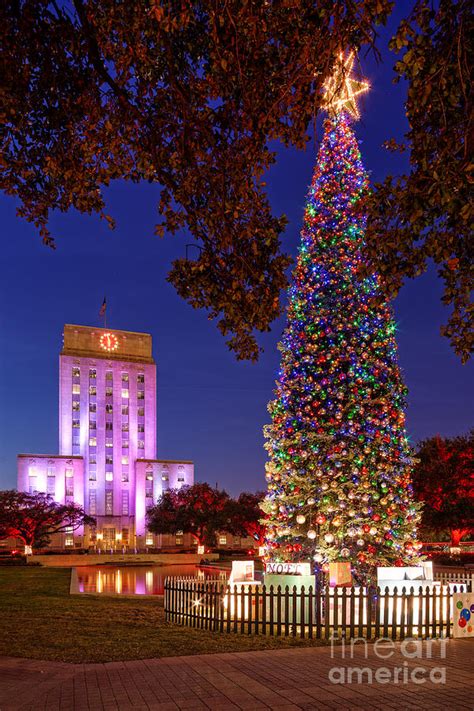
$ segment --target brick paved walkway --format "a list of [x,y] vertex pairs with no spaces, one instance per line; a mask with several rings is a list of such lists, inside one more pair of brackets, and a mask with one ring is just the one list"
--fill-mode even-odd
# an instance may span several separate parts
[[[341,660],[341,648],[335,647],[333,659],[330,648],[321,647],[268,651],[204,655],[100,664],[74,665],[7,658],[0,658],[0,711],[22,709],[56,711],[160,710],[189,709],[300,709],[397,709],[441,709],[445,711],[474,710],[473,680],[474,640],[451,641],[446,642],[446,659],[440,659],[439,643],[433,643],[432,659],[426,659],[427,648],[424,642],[422,659],[408,659],[402,655],[399,643],[390,659],[376,658],[373,646],[368,646],[367,659],[363,647],[356,647],[353,659],[349,660],[350,650],[346,649],[346,660]],[[364,667],[373,671],[385,666],[393,674],[393,667],[400,667],[399,683],[357,683],[357,675],[351,684],[332,684],[327,677],[332,667]],[[418,671],[419,678],[428,677],[433,667],[446,667],[446,683],[403,683],[404,674],[411,674],[415,667],[423,667],[424,672]],[[391,650],[386,646],[380,653],[386,656]],[[407,651],[415,652],[412,645]]]

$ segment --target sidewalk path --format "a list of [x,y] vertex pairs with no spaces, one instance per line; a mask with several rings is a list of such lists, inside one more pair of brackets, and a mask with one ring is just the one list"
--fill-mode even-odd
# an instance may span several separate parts
[[[410,709],[457,711],[474,709],[474,640],[448,640],[446,644],[446,658],[441,660],[439,642],[433,642],[431,659],[426,658],[427,644],[423,643],[423,658],[406,658],[397,642],[390,658],[383,659],[375,655],[373,644],[367,647],[367,656],[363,646],[356,646],[352,661],[347,647],[345,660],[341,659],[341,647],[335,647],[332,659],[330,647],[298,648],[280,650],[203,655],[99,664],[69,664],[8,658],[0,658],[0,711],[26,710],[69,711],[155,710],[169,711],[177,709],[278,709],[282,711],[295,709],[395,709],[399,711]],[[351,684],[333,684],[327,675],[333,667],[344,667],[335,674],[347,673],[347,667],[365,668],[364,678],[384,666],[391,679],[390,683],[357,683],[357,672]],[[434,667],[446,667],[446,683],[434,683],[428,678]],[[416,667],[423,667],[416,674],[425,683],[414,683],[411,674]],[[393,683],[393,667],[400,667],[398,684]],[[380,655],[388,655],[392,649],[378,647]],[[412,680],[408,683],[403,683],[405,673]],[[407,651],[414,657],[413,643]]]

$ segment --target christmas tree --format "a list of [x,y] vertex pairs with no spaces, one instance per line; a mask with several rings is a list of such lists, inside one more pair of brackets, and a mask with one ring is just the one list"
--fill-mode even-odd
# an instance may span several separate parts
[[416,528],[419,517],[418,506],[412,500],[411,477],[411,450],[405,433],[405,391],[396,357],[395,325],[390,307],[383,300],[379,275],[363,276],[365,220],[362,201],[369,184],[349,117],[358,114],[354,96],[367,87],[350,76],[352,55],[328,89],[327,106],[329,113],[307,202],[298,257],[289,294],[288,321],[279,348],[281,352],[281,367],[274,400],[268,405],[272,423],[265,428],[269,458],[266,468],[268,491],[262,507],[267,514],[267,559],[282,561],[314,560],[325,569],[330,561],[352,561],[358,580],[367,580],[376,566],[416,564],[419,558]]

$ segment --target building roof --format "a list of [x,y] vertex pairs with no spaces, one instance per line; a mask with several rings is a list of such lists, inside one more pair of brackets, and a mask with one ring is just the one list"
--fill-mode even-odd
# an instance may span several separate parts
[[49,454],[25,453],[21,453],[17,455],[17,458],[24,457],[44,458],[55,459],[75,459],[82,460],[84,457],[81,455],[71,455]]
[[150,459],[140,458],[135,461],[140,462],[154,463],[165,464],[193,464],[195,463],[191,460],[180,460],[158,459]]
[[127,331],[116,329],[69,324],[65,324],[63,334],[63,346],[61,352],[62,356],[90,357],[96,359],[102,359],[154,364],[152,353],[152,336],[146,333]]

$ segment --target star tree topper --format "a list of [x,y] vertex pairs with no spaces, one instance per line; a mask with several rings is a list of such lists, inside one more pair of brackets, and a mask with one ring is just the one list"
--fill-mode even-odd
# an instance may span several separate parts
[[324,85],[324,96],[322,108],[330,114],[335,114],[343,110],[347,111],[350,115],[356,119],[360,116],[357,104],[356,97],[367,92],[370,87],[368,81],[360,81],[354,78],[352,71],[355,58],[355,52],[351,51],[345,59],[343,53],[340,54],[338,64],[332,76]]

